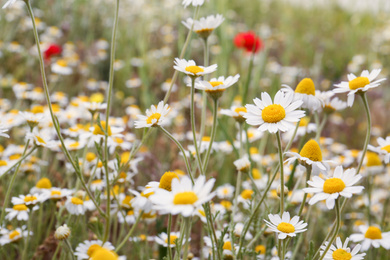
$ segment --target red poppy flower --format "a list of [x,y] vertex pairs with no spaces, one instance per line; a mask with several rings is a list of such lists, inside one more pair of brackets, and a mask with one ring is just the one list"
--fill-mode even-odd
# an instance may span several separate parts
[[234,39],[234,43],[237,48],[243,48],[248,52],[257,52],[261,49],[263,48],[263,41],[252,32],[250,31],[248,32],[240,33],[236,35]]
[[45,59],[50,59],[52,56],[61,54],[62,50],[61,46],[54,44],[52,44],[45,50],[44,55]]

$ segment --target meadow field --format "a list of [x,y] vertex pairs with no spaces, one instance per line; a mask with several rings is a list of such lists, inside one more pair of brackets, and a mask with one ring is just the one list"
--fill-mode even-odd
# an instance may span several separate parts
[[89,259],[93,260],[154,259],[177,260],[181,259],[342,260],[390,260],[390,78],[390,0],[156,0],[70,0],[64,1],[2,0],[0,14],[0,260]]

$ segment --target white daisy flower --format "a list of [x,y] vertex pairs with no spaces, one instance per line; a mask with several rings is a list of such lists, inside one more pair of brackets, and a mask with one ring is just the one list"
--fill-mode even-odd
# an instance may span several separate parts
[[216,14],[218,15],[212,15],[205,17],[203,17],[198,20],[193,20],[192,18],[188,18],[186,21],[182,21],[183,25],[187,27],[190,31],[193,26],[193,31],[200,35],[202,37],[207,38],[214,30],[215,29],[220,26],[225,19],[224,18],[221,14]]
[[137,216],[136,216],[134,211],[132,210],[128,210],[124,215],[122,212],[118,212],[117,215],[119,223],[123,223],[126,222],[128,224],[134,224],[136,221]]
[[98,180],[93,180],[90,185],[91,192],[92,191],[94,191],[99,190],[97,191],[102,191],[105,186],[105,181],[104,181],[101,179],[96,179]]
[[2,246],[10,243],[15,242],[19,240],[24,237],[28,237],[29,234],[30,236],[34,233],[30,231],[30,233],[26,230],[26,226],[25,225],[20,228],[17,228],[11,231],[4,235],[0,238],[0,245],[2,245]]
[[26,140],[30,140],[33,141],[34,144],[38,146],[43,147],[51,148],[56,146],[56,142],[53,140],[51,140],[48,138],[48,134],[43,132],[38,132],[35,128],[33,131],[26,134]]
[[153,205],[151,200],[150,196],[154,194],[154,192],[148,190],[150,189],[146,188],[140,193],[134,190],[129,189],[130,192],[135,195],[135,197],[131,199],[130,203],[135,209],[139,211],[143,210],[145,213],[149,213],[152,212]]
[[190,60],[188,61],[184,59],[175,58],[174,64],[174,69],[175,69],[186,74],[191,77],[197,77],[212,73],[212,72],[216,71],[217,67],[217,64],[212,65],[207,67],[199,66],[197,66],[194,60]]
[[154,209],[158,210],[162,214],[173,214],[171,215],[181,214],[185,217],[193,216],[196,212],[196,209],[206,202],[211,200],[214,196],[215,192],[210,193],[212,189],[216,179],[211,179],[206,182],[205,176],[200,176],[192,185],[191,179],[185,175],[181,180],[177,179],[176,178],[172,179],[172,192],[162,189],[158,189],[150,198],[154,205]]
[[[337,237],[336,242],[336,247],[332,244],[331,246],[325,255],[324,260],[338,260],[342,259],[355,260],[360,260],[364,259],[365,253],[358,254],[361,248],[361,244],[357,244],[351,252],[351,250],[348,246],[349,240],[351,239],[347,238],[346,239],[344,243],[344,245],[342,242],[340,238],[341,237]],[[320,254],[323,255],[324,251],[328,245],[329,242],[325,242],[325,245],[322,245],[321,248]]]
[[85,205],[83,200],[77,197],[68,197],[66,203],[65,201],[65,206],[69,213],[73,215],[82,215],[85,213],[86,209]]
[[[161,233],[155,237],[155,242],[156,242],[164,247],[168,247],[168,237],[167,233],[163,232]],[[173,248],[174,247],[176,246],[176,242],[180,237],[180,232],[171,232],[170,235],[170,242],[169,247]],[[186,243],[185,239],[183,239],[183,245]]]
[[348,92],[348,96],[347,103],[349,107],[353,106],[355,94],[359,92],[365,92],[372,88],[378,87],[382,81],[386,80],[386,78],[382,78],[377,80],[375,80],[381,72],[381,69],[374,69],[371,73],[367,70],[365,70],[361,73],[360,77],[356,77],[353,73],[347,75],[349,81],[342,81],[341,83],[333,85],[337,88],[332,90],[336,93],[343,93]]
[[347,102],[345,102],[336,97],[334,97],[335,93],[332,91],[320,91],[316,90],[316,97],[318,97],[322,102],[322,107],[325,113],[331,114],[332,113],[336,111],[339,111],[344,109],[347,108]]
[[315,195],[310,199],[309,204],[312,205],[319,201],[326,200],[326,205],[328,209],[333,209],[335,204],[335,200],[341,196],[348,198],[351,198],[353,194],[357,194],[361,193],[364,188],[363,186],[352,186],[355,184],[363,177],[359,174],[356,175],[356,169],[348,169],[343,172],[343,167],[338,165],[334,171],[333,176],[328,177],[324,180],[317,176],[314,176],[312,181],[307,182],[311,187],[302,189],[307,193],[315,193]]
[[225,115],[232,117],[237,121],[239,122],[243,122],[245,121],[244,114],[247,113],[247,109],[245,107],[239,106],[233,106],[229,109],[222,109],[220,110],[220,114]]
[[234,193],[235,187],[232,185],[228,183],[227,183],[223,185],[218,187],[216,190],[216,194],[218,198],[223,199],[228,199],[232,198]]
[[265,92],[261,93],[261,99],[257,98],[253,99],[255,105],[248,104],[245,106],[248,112],[244,116],[246,119],[246,121],[249,125],[258,126],[260,131],[268,131],[275,134],[278,130],[284,132],[294,128],[294,123],[298,122],[300,118],[304,117],[305,112],[301,110],[295,110],[302,105],[303,101],[298,100],[293,102],[293,93],[288,93],[284,94],[281,90],[276,93],[273,103],[269,94]]
[[48,197],[44,194],[43,193],[39,194],[37,193],[35,194],[19,195],[19,197],[13,197],[12,200],[11,200],[14,205],[19,205],[23,204],[27,206],[33,206],[37,204],[38,203],[46,201]]
[[[182,4],[185,8],[190,5],[195,6],[195,7],[198,6],[202,6],[204,4],[204,0],[183,0],[182,3]],[[16,1],[14,0],[8,0],[11,1]]]
[[171,185],[172,181],[174,178],[179,179],[179,177],[176,172],[166,171],[161,177],[159,182],[154,181],[150,182],[146,185],[146,188],[152,192],[156,190],[157,189],[163,189],[169,191],[173,190],[172,189]]
[[237,171],[246,172],[248,172],[250,168],[251,164],[249,160],[247,155],[246,155],[242,158],[238,159],[233,162],[235,166]]
[[79,244],[76,248],[74,254],[76,255],[78,260],[89,259],[93,254],[96,250],[103,248],[110,250],[114,250],[114,246],[109,242],[107,242],[103,243],[102,241],[98,240],[93,240],[91,241],[87,240]]
[[291,237],[295,237],[297,233],[301,233],[308,230],[304,228],[308,225],[303,220],[299,221],[299,216],[294,216],[291,220],[289,212],[284,212],[282,216],[282,218],[277,214],[269,214],[268,216],[270,220],[270,222],[266,220],[264,220],[269,228],[274,232],[278,233],[278,238],[280,239],[284,239],[288,236]]
[[240,76],[239,74],[238,74],[234,76],[230,76],[225,79],[224,75],[217,78],[214,78],[209,81],[197,81],[195,84],[195,88],[198,89],[203,90],[207,93],[212,97],[215,98],[219,98],[226,89],[230,87],[237,82]]
[[322,101],[317,97],[316,96],[315,86],[313,80],[309,78],[305,78],[299,82],[295,90],[295,91],[290,87],[287,85],[281,85],[285,88],[281,89],[286,92],[292,92],[294,95],[294,101],[298,100],[302,100],[303,101],[302,108],[306,108],[312,111],[316,111],[321,108],[322,104]]
[[381,246],[387,250],[389,250],[390,248],[390,232],[381,232],[380,228],[376,226],[371,226],[361,225],[357,228],[359,228],[360,233],[356,234],[352,234],[350,237],[351,241],[356,242],[362,242],[362,246],[361,250],[363,251],[367,251],[371,246],[375,248],[379,248]]
[[151,106],[150,111],[148,108],[146,111],[146,116],[142,115],[137,115],[137,119],[139,119],[134,122],[136,128],[154,127],[155,126],[163,125],[166,118],[166,116],[169,112],[170,111],[170,107],[162,101],[160,101],[157,106],[153,105]]
[[51,68],[52,72],[57,74],[64,75],[69,75],[73,73],[73,71],[71,67],[69,65],[67,61],[63,59],[60,59],[51,65]]
[[306,165],[304,164],[310,165],[312,166],[312,170],[314,174],[317,174],[322,171],[323,172],[327,172],[330,168],[328,163],[332,163],[334,161],[327,160],[323,160],[321,149],[318,143],[313,139],[311,139],[303,146],[299,154],[294,152],[288,152],[284,153],[288,156],[292,156],[285,161],[289,163],[289,164],[293,163],[297,158],[300,162],[300,163]]
[[4,219],[11,220],[15,218],[19,221],[27,221],[29,217],[29,214],[30,210],[27,206],[23,204],[21,204],[13,206],[13,208],[7,208],[4,210],[8,213]]
[[386,164],[390,163],[390,136],[387,136],[386,139],[385,139],[381,137],[377,138],[377,143],[380,145],[377,147],[375,147],[371,145],[368,145],[368,149],[369,149],[378,153],[384,155],[384,161]]
[[27,121],[28,125],[32,127],[38,125],[38,124],[43,122],[44,118],[44,114],[42,113],[41,113],[23,112],[19,111],[19,114]]

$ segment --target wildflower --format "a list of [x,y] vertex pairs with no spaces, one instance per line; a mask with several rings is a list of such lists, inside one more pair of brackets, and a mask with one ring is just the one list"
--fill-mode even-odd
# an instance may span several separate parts
[[369,149],[378,153],[384,155],[384,161],[386,164],[390,163],[390,136],[387,136],[386,139],[385,139],[381,137],[377,138],[377,143],[380,145],[377,147],[375,147],[371,145],[367,145]]
[[303,220],[299,221],[299,216],[294,216],[291,220],[289,212],[284,212],[282,216],[282,219],[278,214],[272,215],[274,214],[269,214],[268,216],[270,220],[270,222],[266,220],[263,220],[266,222],[267,226],[269,226],[272,231],[278,233],[278,238],[280,239],[284,239],[288,236],[291,237],[295,237],[297,233],[301,233],[308,230],[304,228],[308,225]]
[[235,161],[234,160],[234,164],[236,167],[237,171],[246,172],[248,172],[250,168],[251,165],[249,160],[247,156],[243,156],[245,157],[239,159]]
[[17,229],[12,230],[4,235],[0,238],[0,245],[3,245],[1,246],[14,242],[19,241],[21,238],[30,236],[33,234],[30,230],[30,234],[26,229],[25,231],[26,227],[25,225],[20,228],[15,228]]
[[356,175],[356,169],[348,169],[343,172],[343,166],[337,166],[335,170],[333,176],[329,177],[324,180],[317,176],[314,176],[312,181],[307,182],[311,187],[302,189],[307,193],[317,193],[310,199],[309,204],[312,205],[321,200],[326,200],[326,205],[328,209],[333,209],[335,204],[335,200],[340,196],[348,198],[352,197],[353,194],[357,194],[361,193],[364,188],[363,186],[352,186],[355,184],[363,177],[359,174]]
[[377,80],[375,80],[380,73],[382,69],[375,69],[370,72],[368,70],[364,70],[358,78],[353,74],[348,74],[348,81],[342,81],[341,83],[333,85],[337,88],[332,90],[336,93],[343,93],[348,92],[348,96],[347,103],[349,107],[353,106],[355,94],[361,92],[365,92],[371,89],[379,86],[382,81],[386,80],[386,78],[382,78]]
[[222,76],[218,78],[214,78],[209,81],[199,81],[195,83],[195,88],[198,89],[203,90],[211,96],[212,98],[217,99],[220,97],[225,90],[237,82],[240,76],[239,74],[238,74],[234,76],[230,76],[226,78]]
[[303,78],[298,84],[294,92],[288,85],[281,85],[285,87],[284,88],[283,91],[290,92],[294,93],[294,101],[298,100],[302,100],[303,101],[302,106],[302,108],[306,108],[312,111],[315,111],[321,108],[322,104],[322,101],[318,98],[316,97],[315,86],[313,80],[309,78]]
[[54,235],[57,240],[63,240],[69,237],[69,236],[71,232],[69,228],[66,224],[63,225],[57,228]]
[[304,145],[299,153],[290,152],[286,152],[286,155],[290,155],[291,157],[285,161],[291,163],[297,159],[299,160],[301,164],[307,165],[311,165],[314,173],[317,174],[321,171],[328,171],[330,167],[329,167],[328,163],[333,161],[325,160],[323,160],[322,152],[320,147],[318,143],[313,139],[311,139]]
[[43,113],[39,113],[25,112],[19,112],[19,113],[27,122],[30,127],[33,128],[38,125],[38,124],[43,122],[44,117]]
[[380,228],[376,226],[371,226],[361,225],[358,227],[360,232],[359,234],[352,234],[350,237],[351,241],[356,242],[362,242],[362,246],[361,251],[367,251],[372,245],[374,248],[378,248],[381,246],[387,250],[389,250],[390,248],[390,232],[382,232]]
[[45,201],[47,198],[47,196],[46,195],[41,193],[42,194],[33,194],[21,195],[18,197],[13,197],[12,200],[11,200],[14,205],[19,205],[23,204],[30,207],[35,205],[38,203]]
[[298,122],[300,118],[304,117],[305,112],[301,110],[296,110],[303,102],[299,100],[293,102],[293,93],[288,93],[284,94],[281,90],[276,93],[273,103],[269,94],[264,91],[261,95],[262,99],[256,98],[252,101],[254,101],[255,105],[249,104],[245,106],[248,112],[243,116],[246,118],[246,122],[250,125],[259,126],[259,131],[268,131],[275,134],[278,130],[284,132],[294,128],[294,124],[292,123]]
[[223,199],[229,199],[233,197],[233,195],[235,187],[228,183],[221,186],[219,186],[216,190],[216,194],[218,198]]
[[206,182],[205,176],[199,176],[193,185],[191,179],[185,175],[181,180],[176,178],[172,179],[172,192],[162,189],[158,189],[150,198],[154,204],[154,208],[162,214],[170,214],[175,215],[180,213],[185,217],[191,216],[195,214],[197,208],[214,197],[215,193],[211,193],[211,190],[214,184],[215,179],[211,179]]
[[8,213],[5,218],[9,220],[11,220],[15,218],[19,221],[27,221],[29,217],[29,214],[30,210],[27,206],[23,204],[21,204],[13,206],[13,208],[6,208],[5,211],[8,212]]
[[241,123],[245,121],[244,115],[247,111],[248,110],[244,107],[240,106],[233,106],[229,109],[221,109],[220,113],[224,115],[226,115],[234,118],[236,121]]
[[249,32],[240,33],[236,35],[234,39],[234,43],[237,48],[242,48],[249,52],[257,53],[259,50],[263,48],[263,43],[260,38],[256,36],[253,32],[249,31]]
[[[167,233],[163,232],[157,236],[155,237],[155,241],[159,244],[165,247],[170,247],[172,248],[176,246],[176,242],[180,240],[179,238],[180,236],[180,232],[171,232],[170,235],[170,244],[168,245],[168,237]],[[185,240],[183,238],[183,245],[185,244]]]
[[178,175],[174,172],[172,172],[168,171],[164,173],[160,179],[160,181],[158,182],[152,181],[154,182],[149,182],[147,186],[146,184],[146,188],[150,188],[153,190],[160,188],[165,190],[170,191],[172,190],[171,184],[173,179],[179,179]]
[[194,7],[198,6],[202,6],[204,4],[204,0],[183,0],[182,3],[182,4],[185,8],[190,5],[194,6]]
[[59,200],[65,197],[66,197],[70,196],[73,192],[73,191],[68,189],[64,189],[53,187],[54,188],[44,190],[43,193],[45,193],[47,198],[53,200]]
[[50,59],[53,55],[54,56],[60,55],[62,51],[62,47],[59,45],[55,44],[51,44],[51,46],[50,44],[44,52],[44,56],[46,60]]
[[141,128],[158,126],[163,125],[166,116],[169,112],[170,110],[169,106],[162,101],[160,101],[157,106],[153,105],[151,106],[150,111],[148,108],[146,111],[146,116],[142,115],[138,115],[137,118],[138,119],[135,123],[135,128]]
[[[78,260],[87,259],[91,259],[92,255],[98,250],[102,248],[109,250],[113,250],[114,248],[110,242],[107,242],[103,243],[102,241],[98,240],[91,240],[93,241],[86,240],[78,245],[75,250],[75,255],[77,256]],[[105,258],[100,258],[103,259],[107,259]]]
[[68,62],[64,59],[60,59],[51,65],[51,67],[52,71],[57,74],[64,75],[69,75],[73,73],[73,71],[71,67],[69,66]]
[[[337,237],[336,242],[336,246],[332,245],[331,246],[323,259],[326,260],[341,260],[345,259],[352,260],[360,260],[364,259],[365,253],[358,254],[361,248],[361,244],[357,244],[351,252],[351,250],[348,246],[349,240],[351,239],[347,238],[344,243],[344,245],[342,242],[340,238],[341,237]],[[327,246],[328,246],[329,242],[325,242],[325,245],[322,245],[321,248],[320,254],[322,255]]]
[[146,213],[148,213],[152,211],[153,204],[152,203],[150,196],[154,194],[154,191],[147,188],[146,188],[140,193],[134,190],[128,190],[135,195],[135,196],[130,202],[132,206],[136,209],[140,211],[142,210]]
[[65,206],[68,211],[71,215],[82,215],[85,213],[86,209],[85,205],[83,200],[77,197],[68,197],[67,201],[65,202]]
[[129,210],[124,214],[123,212],[119,211],[117,214],[118,219],[119,223],[123,223],[126,222],[128,224],[133,224],[137,221],[136,220],[137,215],[136,217],[134,210]]
[[215,64],[207,67],[199,66],[196,65],[195,61],[191,60],[187,61],[188,60],[176,58],[174,63],[175,63],[174,69],[175,69],[186,74],[191,77],[197,77],[212,73],[212,72],[216,71],[217,67],[217,65]]
[[221,25],[224,20],[225,20],[223,16],[219,14],[215,15],[211,15],[206,17],[203,17],[198,20],[193,20],[192,18],[188,18],[187,20],[182,22],[184,26],[186,26],[190,31],[193,26],[193,31],[200,35],[202,38],[207,39],[207,38],[215,29]]
[[34,144],[40,147],[45,147],[50,148],[55,146],[55,141],[51,140],[48,140],[47,134],[46,134],[43,132],[39,132],[36,130],[32,131],[34,132],[30,132],[26,134],[26,139],[34,142]]

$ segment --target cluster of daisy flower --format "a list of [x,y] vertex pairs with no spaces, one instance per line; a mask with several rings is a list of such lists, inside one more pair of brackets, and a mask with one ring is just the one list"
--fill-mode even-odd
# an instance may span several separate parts
[[[164,98],[153,99],[145,75],[144,59],[136,58],[127,61],[115,59],[115,47],[119,7],[117,3],[114,25],[111,45],[106,39],[93,40],[91,49],[83,53],[77,43],[63,41],[66,30],[48,26],[35,16],[30,1],[7,0],[3,8],[27,19],[24,13],[16,13],[26,7],[30,16],[26,28],[33,31],[37,45],[28,50],[17,42],[7,46],[7,52],[22,53],[39,61],[42,78],[36,81],[27,77],[25,82],[12,79],[6,82],[10,87],[0,102],[0,176],[1,180],[0,257],[28,259],[49,256],[53,259],[209,259],[329,259],[340,260],[385,259],[390,249],[390,237],[387,208],[390,202],[388,187],[390,168],[390,136],[383,137],[372,128],[368,93],[387,82],[381,69],[363,70],[360,75],[348,74],[347,81],[335,82],[332,89],[320,91],[314,80],[308,77],[294,83],[282,84],[274,91],[257,92],[251,84],[252,72],[257,56],[268,46],[253,32],[240,33],[231,41],[249,56],[249,65],[241,72],[234,68],[223,74],[217,64],[210,65],[210,44],[216,36],[214,32],[226,19],[220,14],[197,18],[198,10],[208,3],[203,0],[179,0],[186,10],[191,9],[196,16],[182,22],[188,34],[180,56],[169,60],[172,77],[162,83]],[[361,114],[366,114],[367,124],[359,130],[366,131],[366,141],[356,142],[362,147],[350,149],[337,138],[325,137],[333,117],[342,117],[342,111],[356,105],[355,97],[361,97]],[[204,62],[183,58],[186,48],[191,46],[191,33],[204,43]],[[90,77],[92,66],[103,67],[109,62],[109,82]],[[55,89],[60,82],[71,83],[81,77],[85,88],[79,91]],[[125,67],[134,68],[135,75],[124,80],[121,91],[113,76],[123,73]],[[171,57],[171,52],[163,48],[153,53],[161,59]],[[228,102],[229,92],[241,94]],[[376,142],[370,135],[377,135]],[[157,68],[156,75],[163,73]]]

